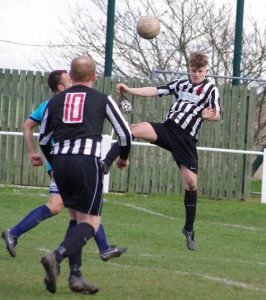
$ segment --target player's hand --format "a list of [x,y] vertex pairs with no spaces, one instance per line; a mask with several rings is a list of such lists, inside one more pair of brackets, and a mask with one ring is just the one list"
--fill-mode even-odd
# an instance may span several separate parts
[[122,169],[128,167],[129,163],[129,160],[125,160],[120,158],[118,158],[116,162],[117,167],[120,169]]
[[36,153],[34,153],[30,155],[29,154],[29,158],[31,162],[34,167],[43,165],[43,162],[42,157],[38,154]]
[[129,88],[128,87],[127,85],[120,83],[118,83],[116,87],[116,91],[121,94],[125,94],[128,93]]
[[202,118],[205,120],[210,120],[214,118],[216,114],[216,109],[210,108],[212,107],[209,107],[205,108],[202,112]]

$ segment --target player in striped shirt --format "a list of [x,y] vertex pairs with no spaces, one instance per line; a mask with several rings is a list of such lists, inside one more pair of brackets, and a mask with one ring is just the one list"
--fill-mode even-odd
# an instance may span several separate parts
[[[42,205],[34,209],[17,224],[11,228],[6,229],[2,232],[2,236],[6,243],[6,247],[9,253],[12,257],[16,257],[16,248],[19,237],[37,226],[43,221],[58,214],[63,209],[64,205],[57,186],[53,178],[51,165],[46,160],[46,170],[51,178],[47,205]],[[33,128],[40,125],[41,121],[42,121],[45,109],[49,100],[46,100],[40,104],[36,110],[30,115],[23,125],[23,131],[29,158],[33,166],[39,166],[43,165],[42,157],[36,152],[33,141]],[[98,230],[94,237],[95,241],[98,247],[100,256],[103,261],[107,261],[113,257],[117,257],[127,251],[127,248],[123,247],[118,247],[113,245],[109,245],[107,241],[103,225],[101,223]],[[50,90],[56,95],[68,88],[72,86],[72,82],[68,73],[64,70],[54,70],[49,74],[48,83]],[[70,218],[69,227],[73,227],[76,223],[75,219]],[[86,284],[83,280],[83,285]]]
[[[46,107],[42,121],[40,131],[39,143],[42,150],[53,169],[55,181],[63,198],[64,206],[68,208],[70,215],[78,223],[67,230],[64,240],[54,251],[42,257],[41,261],[46,273],[45,283],[47,290],[52,293],[56,292],[57,277],[59,276],[58,268],[63,260],[67,257],[72,260],[74,268],[70,269],[69,281],[72,291],[91,293],[96,293],[98,288],[88,282],[86,290],[76,281],[82,276],[80,271],[82,247],[92,238],[97,231],[101,222],[101,211],[103,203],[102,190],[103,186],[102,182],[103,176],[100,162],[102,133],[105,119],[109,120],[119,138],[120,155],[118,162],[119,167],[124,169],[128,164],[128,159],[131,143],[131,133],[128,125],[115,102],[111,97],[93,89],[93,85],[96,78],[96,64],[90,56],[79,56],[72,61],[70,75],[73,81],[73,86],[50,99]],[[53,143],[50,142],[53,137]]]
[[[197,195],[197,182],[198,160],[196,146],[198,133],[204,120],[211,121],[218,121],[220,118],[220,98],[218,89],[214,84],[207,80],[206,76],[208,69],[208,60],[206,55],[200,52],[195,52],[190,54],[189,63],[189,78],[176,80],[159,87],[151,87],[131,88],[126,85],[121,83],[117,85],[117,91],[122,94],[127,94],[144,97],[160,97],[170,95],[174,95],[175,101],[171,106],[163,122],[162,123],[146,122],[131,125],[132,136],[136,138],[140,138],[150,142],[171,152],[173,157],[180,169],[185,193],[184,202],[186,214],[186,220],[182,231],[186,238],[186,243],[189,250],[196,250],[196,245],[193,227],[196,215]],[[108,169],[117,156],[118,149],[115,143],[107,155],[103,162],[107,171]]]

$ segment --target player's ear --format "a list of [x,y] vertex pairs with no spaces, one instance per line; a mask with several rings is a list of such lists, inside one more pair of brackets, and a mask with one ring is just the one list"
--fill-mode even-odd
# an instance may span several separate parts
[[72,74],[72,71],[70,69],[69,74],[70,78],[73,82]]
[[92,77],[92,81],[95,82],[97,78],[96,72]]
[[57,90],[61,92],[65,90],[65,89],[64,85],[60,84],[57,86]]

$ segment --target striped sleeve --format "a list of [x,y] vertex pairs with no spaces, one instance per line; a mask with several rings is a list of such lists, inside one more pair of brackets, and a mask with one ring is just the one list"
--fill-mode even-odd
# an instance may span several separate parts
[[53,132],[50,127],[50,121],[49,110],[47,106],[44,112],[43,118],[41,122],[40,132],[39,139],[39,144],[41,149],[49,163],[50,163],[51,158],[50,151],[51,153]]
[[106,115],[108,119],[112,125],[118,137],[118,141],[120,148],[120,156],[121,158],[126,160],[128,157],[131,145],[132,138],[131,134],[130,129],[127,122],[124,118],[116,103],[112,98],[111,96],[108,96],[107,104],[106,109]]
[[173,81],[165,85],[158,87],[157,88],[159,95],[159,97],[165,96],[175,93],[178,88],[179,84],[180,83],[185,81],[183,80],[177,80]]
[[209,96],[209,99],[208,100],[211,107],[216,109],[216,111],[221,111],[220,101],[220,97],[218,89],[215,85],[211,92]]

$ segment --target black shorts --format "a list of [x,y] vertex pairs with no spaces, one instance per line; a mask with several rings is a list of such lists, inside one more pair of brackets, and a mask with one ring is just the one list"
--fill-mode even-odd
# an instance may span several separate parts
[[184,165],[193,172],[197,174],[198,166],[198,158],[196,144],[197,140],[191,136],[184,130],[172,121],[168,121],[164,123],[157,123],[149,122],[154,129],[157,135],[157,140],[154,144],[167,150],[171,152],[174,159],[180,168],[180,165]]
[[62,196],[65,207],[74,209],[81,212],[93,215],[101,215],[103,182],[102,184],[103,176],[99,162],[99,158],[92,156],[74,154],[76,155],[54,155],[52,158],[52,166],[53,168],[55,181],[58,187],[60,195]]

